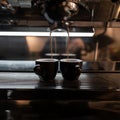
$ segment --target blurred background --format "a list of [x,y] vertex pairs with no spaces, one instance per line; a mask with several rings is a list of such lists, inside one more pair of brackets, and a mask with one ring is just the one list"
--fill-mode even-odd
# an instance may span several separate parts
[[[61,54],[66,52],[66,42],[69,38],[68,46],[67,49],[69,53],[72,53],[76,55],[76,57],[85,61],[104,61],[102,60],[109,61],[120,61],[120,39],[119,41],[120,28],[107,28],[106,32],[103,34],[102,34],[104,30],[103,28],[96,28],[95,31],[95,35],[92,37],[69,37],[71,38],[65,37],[53,37],[52,39],[53,53],[57,53]],[[30,36],[21,37],[19,36],[6,36],[2,37],[1,35],[0,40],[0,59],[3,60],[33,60],[45,57],[45,54],[51,52],[50,49],[50,37],[46,37]],[[96,53],[96,49],[97,51],[97,56]]]

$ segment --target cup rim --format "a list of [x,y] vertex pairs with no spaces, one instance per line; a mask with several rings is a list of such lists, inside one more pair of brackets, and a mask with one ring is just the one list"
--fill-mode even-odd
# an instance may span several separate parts
[[76,54],[70,53],[63,53],[60,55],[64,57],[64,56],[68,57],[66,56],[71,57],[76,57]]
[[48,53],[44,54],[47,56],[48,55],[52,56],[50,55],[55,56],[60,56],[60,54],[58,53]]
[[48,60],[52,60],[50,62],[54,62],[58,62],[58,59],[52,58],[41,58],[34,61],[39,62],[49,62]]
[[61,59],[60,62],[65,62],[69,63],[82,62],[82,60],[81,59],[69,58],[63,58],[65,59]]

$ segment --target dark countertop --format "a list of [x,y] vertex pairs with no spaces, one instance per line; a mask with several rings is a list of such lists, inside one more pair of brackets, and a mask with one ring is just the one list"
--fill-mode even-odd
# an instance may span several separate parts
[[21,99],[26,99],[24,100],[31,99],[36,99],[34,100],[43,99],[56,99],[65,100],[63,99],[71,100],[75,99],[84,100],[114,100],[119,101],[120,99],[120,74],[118,73],[81,73],[81,74],[78,81],[64,81],[60,73],[58,73],[54,81],[45,82],[40,80],[38,76],[35,74],[31,72],[0,72],[0,99],[6,100],[10,99],[14,100]]
[[120,74],[118,73],[82,73],[78,81],[71,81],[73,82],[64,81],[60,73],[58,73],[55,80],[54,81],[46,82],[41,81],[37,75],[31,72],[0,72],[0,120],[10,120],[8,119],[17,120],[51,120],[49,119],[56,120],[92,120],[107,120],[105,119],[114,120],[119,120],[120,118]]

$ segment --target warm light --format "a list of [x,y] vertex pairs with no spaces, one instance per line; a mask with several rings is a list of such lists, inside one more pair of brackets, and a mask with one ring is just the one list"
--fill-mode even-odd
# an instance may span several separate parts
[[[42,36],[42,37],[46,36],[50,36],[50,32],[31,32],[17,31],[18,32],[14,31],[3,31],[5,32],[1,31],[0,32],[0,36]],[[72,37],[90,37],[94,36],[94,31],[90,31],[92,32],[69,32],[69,36]],[[56,37],[67,37],[68,36],[67,32],[52,32],[51,36]]]
[[30,52],[41,52],[44,48],[45,45],[47,41],[47,38],[45,37],[39,37],[41,38],[34,36],[30,37],[32,36],[26,36],[26,40],[29,51]]

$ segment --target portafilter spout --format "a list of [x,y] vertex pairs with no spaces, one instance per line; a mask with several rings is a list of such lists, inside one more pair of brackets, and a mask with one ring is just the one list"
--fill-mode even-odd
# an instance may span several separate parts
[[63,21],[68,21],[68,20],[79,12],[79,4],[77,2],[70,0],[56,0],[58,1],[54,0],[48,0],[50,1],[46,1],[44,4],[44,10],[43,14],[45,18],[46,18],[48,22],[52,24],[56,22]]

